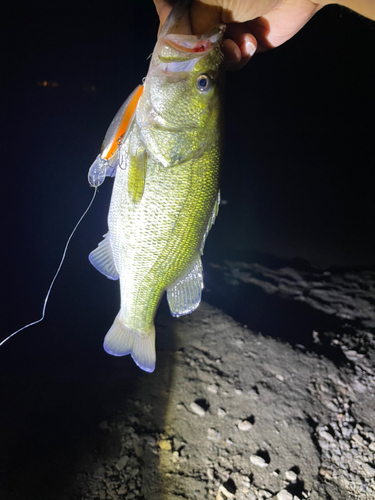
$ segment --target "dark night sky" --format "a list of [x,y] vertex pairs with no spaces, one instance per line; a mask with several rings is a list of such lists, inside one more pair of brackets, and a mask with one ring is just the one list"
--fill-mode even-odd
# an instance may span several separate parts
[[[339,7],[333,6],[321,10],[296,37],[279,48],[256,56],[244,70],[227,75],[225,98],[226,128],[222,196],[225,201],[206,247],[205,261],[237,257],[252,259],[254,250],[286,258],[301,257],[316,265],[375,265],[374,223],[375,219],[375,24]],[[38,317],[48,285],[58,264],[68,235],[90,200],[92,191],[87,182],[87,170],[98,153],[107,127],[118,108],[147,72],[147,58],[154,46],[158,22],[151,0],[92,2],[30,2],[13,0],[2,6],[1,27],[1,153],[3,177],[1,202],[2,265],[1,338]],[[73,239],[65,264],[53,290],[44,324],[24,332],[0,349],[2,369],[0,375],[8,413],[0,416],[20,439],[38,439],[39,429],[46,420],[65,429],[59,418],[61,405],[71,404],[65,393],[82,402],[82,407],[72,405],[71,420],[87,426],[85,415],[101,388],[95,387],[95,396],[87,389],[90,377],[96,381],[97,365],[106,381],[138,372],[130,360],[115,359],[102,352],[102,340],[119,308],[118,285],[105,279],[89,264],[87,256],[107,230],[106,221],[112,181],[107,180]],[[26,408],[39,397],[45,410]],[[59,83],[57,88],[37,86],[43,80]],[[46,394],[51,391],[62,395],[62,404]],[[19,415],[25,412],[35,436]],[[69,366],[75,367],[69,383]],[[95,85],[95,91],[83,89]]]

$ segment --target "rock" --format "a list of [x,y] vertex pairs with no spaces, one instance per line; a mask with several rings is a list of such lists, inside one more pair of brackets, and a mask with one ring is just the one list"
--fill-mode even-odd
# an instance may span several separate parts
[[258,455],[251,455],[250,458],[251,463],[259,467],[264,468],[268,466],[268,464],[264,459],[264,458]]
[[324,467],[321,467],[319,470],[319,474],[323,477],[328,480],[331,480],[332,478],[332,472],[328,469]]
[[208,391],[214,394],[217,394],[218,390],[218,386],[216,384],[212,384],[207,387],[207,389]]
[[323,429],[319,429],[318,432],[321,437],[327,441],[330,442],[334,441],[334,438],[330,433]]
[[121,495],[125,495],[127,493],[127,489],[125,484],[121,485],[120,487],[117,491],[118,494]]
[[233,499],[235,498],[235,494],[231,493],[224,485],[220,485],[219,489],[219,493],[223,493],[225,497],[229,499]]
[[214,480],[214,469],[210,468],[208,468],[207,471],[207,476],[210,480]]
[[158,442],[159,449],[169,451],[172,449],[172,445],[170,440],[162,439]]
[[237,426],[239,430],[244,431],[248,431],[252,428],[252,424],[247,420],[243,420],[239,422],[238,422]]
[[218,408],[218,415],[219,417],[223,417],[226,416],[227,412],[222,408]]
[[201,417],[204,417],[206,412],[203,407],[194,402],[193,401],[190,405],[190,409],[197,415]]
[[141,458],[143,455],[143,448],[140,446],[135,446],[134,451],[137,457]]
[[364,441],[361,435],[359,434],[354,434],[352,435],[352,439],[357,445],[361,446],[364,446]]
[[356,362],[354,361],[358,361],[364,358],[364,356],[363,354],[359,354],[357,351],[353,350],[346,350],[348,351],[344,351],[345,356],[351,361]]
[[258,493],[258,498],[265,499],[267,499],[273,497],[273,495],[270,491],[262,489],[260,489]]
[[283,382],[285,380],[284,376],[278,373],[274,376],[278,379],[278,380]]
[[117,460],[116,467],[119,471],[123,469],[127,464],[129,460],[129,457],[127,455],[123,455],[118,461]]
[[279,491],[276,496],[277,500],[293,500],[293,495],[286,490],[284,489],[280,491]]
[[370,477],[375,477],[375,468],[370,465],[367,463],[366,463],[362,465],[362,468],[365,474]]
[[208,428],[207,433],[207,439],[216,441],[220,439],[220,432],[219,432],[213,428]]
[[370,446],[368,446],[371,451],[375,451],[375,442],[372,442],[368,445]]
[[104,478],[106,472],[105,467],[101,464],[94,464],[92,468],[92,475],[95,477],[100,478]]
[[290,470],[289,470],[285,472],[285,476],[286,480],[290,481],[291,482],[296,482],[298,477],[296,473],[294,471]]

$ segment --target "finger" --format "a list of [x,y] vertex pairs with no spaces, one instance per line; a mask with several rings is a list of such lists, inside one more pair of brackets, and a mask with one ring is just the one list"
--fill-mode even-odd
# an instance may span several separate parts
[[254,36],[249,33],[244,33],[234,39],[226,38],[223,43],[224,62],[224,66],[226,69],[231,71],[238,70],[244,67],[255,53],[257,48],[257,42]]
[[160,21],[161,26],[164,24],[172,8],[172,3],[167,0],[154,0],[154,2]]
[[199,35],[203,34],[211,30],[222,23],[222,8],[215,5],[209,5],[208,3],[204,3],[198,0],[197,0],[192,3],[190,11],[190,15],[194,34]]
[[161,30],[169,14],[172,9],[172,3],[167,0],[154,0],[154,2],[160,22],[158,30],[158,37],[159,35]]

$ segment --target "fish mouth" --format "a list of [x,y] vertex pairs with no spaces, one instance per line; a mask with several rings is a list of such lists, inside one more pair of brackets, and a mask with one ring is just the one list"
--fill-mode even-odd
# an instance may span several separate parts
[[158,54],[158,58],[161,64],[165,65],[164,70],[167,73],[176,73],[187,72],[191,70],[199,60],[208,54],[221,42],[225,26],[221,26],[206,34],[199,36],[191,35],[169,34],[159,40]]
[[212,31],[204,35],[197,36],[191,35],[170,34],[164,37],[163,40],[164,44],[179,52],[183,55],[189,54],[198,56],[202,56],[209,52],[215,45],[221,41],[225,27],[224,25],[213,29]]
[[[221,42],[225,28],[226,26],[222,25],[203,35],[189,35],[169,34],[162,38],[159,42],[162,46],[171,48],[178,53],[180,53],[180,57],[184,58],[189,54],[193,57],[199,57],[207,54],[216,44]],[[178,57],[177,53],[174,57]]]

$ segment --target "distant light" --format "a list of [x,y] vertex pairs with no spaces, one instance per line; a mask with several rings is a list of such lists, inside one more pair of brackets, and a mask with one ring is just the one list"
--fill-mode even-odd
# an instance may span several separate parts
[[37,84],[37,86],[50,87],[54,88],[58,87],[58,83],[54,81],[41,81],[43,82],[38,81]]
[[92,92],[96,91],[96,87],[93,85],[87,85],[89,86],[84,86],[83,89],[85,91],[92,91]]

